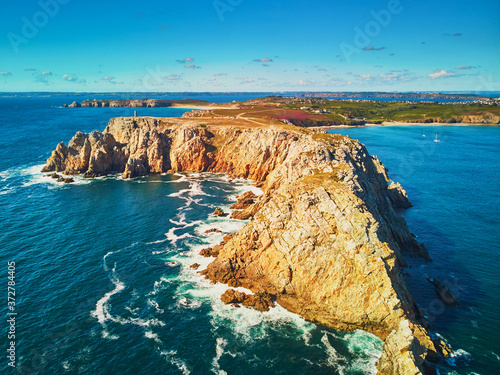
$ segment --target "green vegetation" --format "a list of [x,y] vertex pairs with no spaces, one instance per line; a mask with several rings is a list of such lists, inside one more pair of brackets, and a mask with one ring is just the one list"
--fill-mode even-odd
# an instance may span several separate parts
[[463,116],[483,116],[489,113],[500,117],[500,109],[498,105],[492,104],[485,104],[478,102],[451,103],[423,102],[395,102],[373,101],[359,101],[316,99],[295,99],[286,103],[283,107],[290,110],[299,110],[310,115],[307,119],[302,116],[298,119],[289,118],[289,121],[299,126],[322,126],[331,121],[335,125],[343,124],[348,125],[362,125],[366,123],[381,123],[385,121],[395,121],[428,123],[439,122],[457,123],[462,122]]

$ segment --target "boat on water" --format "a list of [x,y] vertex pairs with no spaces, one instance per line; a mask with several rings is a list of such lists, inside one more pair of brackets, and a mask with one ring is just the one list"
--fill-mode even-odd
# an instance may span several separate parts
[[434,141],[434,142],[439,143],[440,141],[438,138],[437,134],[436,133],[436,137]]

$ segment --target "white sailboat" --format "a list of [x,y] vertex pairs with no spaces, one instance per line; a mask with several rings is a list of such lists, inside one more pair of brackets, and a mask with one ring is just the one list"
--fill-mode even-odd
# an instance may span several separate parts
[[438,143],[441,141],[437,139],[439,138],[438,137],[436,133],[436,137],[434,141],[434,142]]

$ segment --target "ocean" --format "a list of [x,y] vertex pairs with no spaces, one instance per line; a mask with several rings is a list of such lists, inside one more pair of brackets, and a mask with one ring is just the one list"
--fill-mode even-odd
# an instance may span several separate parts
[[[345,333],[308,322],[278,306],[267,313],[224,305],[219,298],[227,286],[210,284],[189,266],[197,262],[203,267],[211,260],[198,255],[199,249],[221,242],[223,234],[236,232],[245,222],[210,215],[216,207],[227,209],[243,191],[256,190],[248,180],[229,181],[221,174],[174,174],[123,180],[117,175],[88,180],[78,177],[73,185],[60,184],[40,173],[42,165],[60,140],[66,143],[78,131],[104,130],[110,117],[133,115],[134,108],[59,108],[82,97],[0,97],[1,128],[0,149],[0,219],[2,224],[0,253],[1,275],[7,292],[10,261],[15,306],[4,299],[5,318],[0,326],[4,352],[0,366],[5,374],[256,374],[376,374],[375,363],[381,352],[382,342],[373,335],[360,331]],[[428,248],[435,262],[426,264],[416,259],[410,259],[407,279],[415,299],[425,308],[434,328],[455,349],[456,356],[440,369],[442,374],[493,374],[499,367],[500,348],[495,340],[500,294],[497,288],[500,260],[493,255],[500,247],[496,234],[500,226],[498,217],[500,166],[499,161],[500,127],[388,127],[339,130],[361,140],[389,168],[391,176],[406,188],[415,207],[404,212],[411,229]],[[461,305],[453,308],[440,305],[426,276],[452,282]],[[187,110],[171,108],[138,108],[139,115],[177,117]],[[14,344],[16,368],[9,367],[11,340]],[[224,233],[206,234],[205,230],[218,228]],[[232,98],[226,94],[217,100],[222,102]],[[7,320],[16,312],[14,325]],[[440,143],[431,141],[437,132]]]
[[[388,126],[329,130],[330,133],[348,135],[364,143],[371,155],[377,155],[389,171],[390,178],[403,184],[414,207],[403,212],[411,230],[427,247],[433,263],[425,263],[418,259],[406,258],[409,264],[407,282],[416,301],[425,311],[433,329],[446,340],[455,351],[456,355],[441,372],[451,371],[457,374],[478,374],[487,375],[500,373],[500,345],[498,339],[500,308],[500,237],[500,218],[498,214],[500,203],[500,126]],[[438,279],[449,287],[459,302],[459,306],[453,307],[447,306],[437,298],[432,284],[427,281],[429,277]]]
[[[343,333],[307,322],[279,307],[267,313],[224,305],[219,299],[226,287],[220,284],[212,285],[189,266],[195,263],[206,265],[210,260],[197,255],[201,249],[221,241],[223,234],[205,234],[206,229],[216,228],[226,233],[235,233],[245,222],[211,216],[216,206],[225,209],[236,200],[235,195],[255,188],[247,181],[228,182],[226,176],[210,174],[176,174],[124,180],[118,175],[89,180],[77,177],[74,185],[59,184],[39,172],[49,154],[61,140],[67,143],[76,131],[104,130],[110,117],[133,115],[134,108],[59,108],[62,104],[71,102],[74,98],[0,98],[1,124],[0,170],[1,240],[0,261],[6,291],[8,283],[8,262],[15,262],[15,368],[9,367],[8,357],[2,356],[2,373],[11,374],[211,374],[333,374],[358,374],[375,373],[375,362],[381,353],[381,341],[373,335],[362,332]],[[139,115],[164,116],[179,116],[186,110],[167,108],[139,108]],[[11,339],[6,339],[10,328],[6,318],[1,325],[4,353],[8,353]]]

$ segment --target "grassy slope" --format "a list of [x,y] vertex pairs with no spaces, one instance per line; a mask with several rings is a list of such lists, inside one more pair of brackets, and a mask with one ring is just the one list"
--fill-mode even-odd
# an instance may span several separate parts
[[[337,101],[330,101],[311,104],[296,103],[287,105],[288,108],[295,109],[303,107],[318,107],[333,112],[338,116],[341,114],[350,118],[367,119],[370,121],[423,121],[431,118],[435,121],[444,121],[466,115],[479,115],[485,112],[491,112],[500,115],[500,108],[488,105],[480,104],[471,104],[467,105],[457,104],[414,103],[390,102],[359,102]],[[326,114],[325,117],[329,118],[336,115]]]

